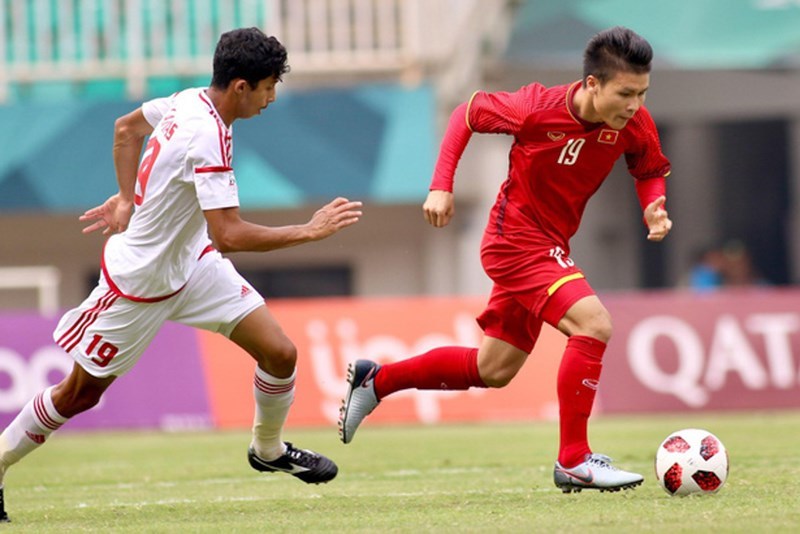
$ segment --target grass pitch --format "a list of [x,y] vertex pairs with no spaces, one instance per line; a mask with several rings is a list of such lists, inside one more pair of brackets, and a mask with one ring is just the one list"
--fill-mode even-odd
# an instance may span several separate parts
[[[285,438],[333,457],[340,466],[339,477],[327,485],[309,486],[284,474],[260,474],[246,464],[247,432],[180,433],[60,433],[8,472],[5,479],[7,508],[14,522],[0,526],[0,530],[43,533],[86,532],[549,532],[799,532],[800,520],[800,411],[744,414],[708,414],[701,416],[657,416],[626,418],[594,418],[590,431],[594,450],[611,455],[621,467],[645,473],[645,483],[638,489],[617,493],[562,494],[551,482],[558,430],[554,423],[417,427],[373,427],[367,422],[351,445],[341,445],[334,429],[289,431]],[[654,450],[671,431],[688,427],[708,428],[722,440],[729,451],[731,467],[727,485],[715,496],[672,498],[660,489],[653,473]]]

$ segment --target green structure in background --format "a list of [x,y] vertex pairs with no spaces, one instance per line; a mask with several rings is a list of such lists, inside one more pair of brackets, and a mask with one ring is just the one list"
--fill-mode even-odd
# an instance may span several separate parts
[[[354,88],[282,93],[277,103],[260,117],[235,123],[234,165],[243,209],[290,207],[319,202],[340,195],[367,202],[394,203],[418,202],[425,198],[434,157],[434,95],[430,87],[406,88],[394,85],[371,85]],[[0,108],[0,147],[0,211],[80,212],[105,200],[116,188],[111,153],[114,120],[138,104],[101,95],[96,98],[66,98],[61,85],[58,98],[46,99],[46,86],[40,86],[41,98],[28,98],[19,103]],[[152,90],[164,89],[161,94],[170,94],[175,81],[163,81]]]
[[516,18],[507,56],[512,61],[547,66],[561,64],[578,65],[585,41],[598,30],[617,25],[628,26],[647,38],[658,52],[658,60],[678,68],[693,69],[749,69],[795,67],[800,66],[800,3],[795,0],[676,0],[656,2],[637,0],[526,0]]

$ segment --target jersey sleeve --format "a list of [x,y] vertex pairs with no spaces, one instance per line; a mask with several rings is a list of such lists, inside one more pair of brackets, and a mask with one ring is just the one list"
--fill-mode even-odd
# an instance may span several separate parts
[[431,183],[430,190],[440,190],[453,192],[454,177],[457,165],[470,139],[472,132],[468,127],[465,118],[469,103],[463,103],[453,111],[441,144]]
[[172,104],[172,97],[167,97],[163,98],[158,98],[142,103],[142,111],[147,122],[154,128],[165,114],[168,112]]
[[209,122],[200,125],[189,144],[187,152],[187,165],[192,166],[196,192],[201,209],[206,210],[226,208],[239,206],[238,187],[226,148],[225,133],[218,125]]
[[633,146],[625,154],[628,169],[631,175],[638,180],[643,180],[667,176],[670,172],[671,166],[669,161],[663,153],[655,124],[647,109],[641,108],[634,118],[637,126],[637,132]]
[[480,91],[475,94],[469,104],[467,112],[467,124],[472,131],[482,133],[493,133],[515,135],[519,132],[527,117],[534,111],[537,98],[544,88],[542,85],[535,83],[521,88],[515,92],[486,92]]
[[666,195],[666,179],[662,176],[645,179],[639,179],[635,180],[636,191],[640,204],[643,212],[648,205],[659,197]]

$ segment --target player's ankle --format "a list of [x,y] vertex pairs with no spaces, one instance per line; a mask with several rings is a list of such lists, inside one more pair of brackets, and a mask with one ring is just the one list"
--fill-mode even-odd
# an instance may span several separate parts
[[283,442],[279,441],[276,443],[259,441],[254,439],[251,443],[250,446],[259,458],[266,461],[272,461],[282,456],[286,452],[286,448]]

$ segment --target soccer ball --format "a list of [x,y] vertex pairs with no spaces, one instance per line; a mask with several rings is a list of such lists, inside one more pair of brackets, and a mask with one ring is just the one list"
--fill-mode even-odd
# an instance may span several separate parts
[[720,490],[727,478],[729,468],[727,451],[722,442],[713,434],[705,430],[697,429],[684,429],[671,434],[661,443],[656,454],[655,469],[659,483],[664,490],[671,495],[684,496],[694,494],[713,494]]

